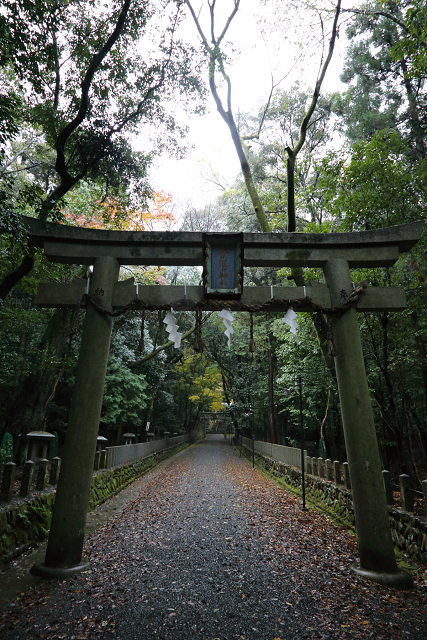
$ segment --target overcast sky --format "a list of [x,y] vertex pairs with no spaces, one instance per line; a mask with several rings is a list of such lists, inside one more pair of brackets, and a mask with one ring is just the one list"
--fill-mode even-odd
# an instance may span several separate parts
[[[296,30],[287,38],[285,28],[277,28],[275,33],[263,39],[256,17],[262,12],[266,16],[266,8],[261,6],[259,0],[242,0],[242,5],[230,28],[228,39],[239,49],[232,66],[228,69],[232,82],[233,111],[256,112],[266,100],[270,91],[272,74],[275,82],[285,77],[280,87],[287,90],[297,79],[303,87],[313,87],[317,74],[321,50],[313,37],[311,48],[311,57],[298,61],[298,49],[291,42]],[[211,171],[217,173],[225,184],[230,184],[239,172],[240,168],[227,126],[217,112],[212,98],[209,93],[207,114],[189,121],[190,131],[189,139],[193,148],[184,160],[178,161],[163,157],[159,158],[152,173],[154,187],[171,193],[178,210],[188,202],[199,207],[215,199],[220,192],[207,178]],[[321,92],[344,89],[339,80],[345,43],[343,28]],[[185,23],[186,37],[196,42],[197,35],[195,26],[190,16]],[[283,6],[282,0],[270,0],[266,7],[279,6]],[[274,18],[279,14],[272,12],[269,16],[274,28],[279,21]],[[222,0],[220,6],[231,6],[230,0]],[[196,10],[200,8],[201,0],[193,4]],[[221,20],[217,19],[218,31],[221,26]],[[326,5],[331,6],[329,2],[325,0]]]

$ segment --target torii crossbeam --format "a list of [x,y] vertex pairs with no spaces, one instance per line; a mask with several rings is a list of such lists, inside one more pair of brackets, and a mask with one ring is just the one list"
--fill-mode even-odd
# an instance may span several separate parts
[[[91,303],[87,308],[60,475],[45,561],[31,570],[35,573],[47,577],[64,577],[88,567],[82,556],[86,518],[111,334],[111,317],[104,313],[124,308],[131,302],[134,309],[168,305],[178,309],[218,307],[218,301],[205,300],[202,287],[188,287],[185,297],[182,287],[140,287],[137,295],[133,280],[118,283],[119,265],[204,265],[203,235],[199,233],[106,231],[78,228],[41,222],[27,218],[24,223],[31,243],[43,248],[45,255],[53,262],[94,265],[88,293]],[[388,513],[372,410],[366,377],[356,311],[402,310],[406,306],[404,290],[394,287],[372,287],[365,290],[354,307],[333,317],[334,340],[339,354],[335,359],[338,387],[353,495],[360,563],[355,569],[360,575],[391,586],[408,589],[412,583],[410,574],[397,568],[390,531]],[[323,307],[338,307],[352,290],[350,268],[392,266],[401,252],[409,251],[421,237],[423,221],[371,231],[323,234],[271,233],[243,233],[243,266],[314,267],[323,269],[326,285],[311,284],[304,289],[297,287],[275,288],[272,302],[270,288],[245,288],[238,301],[225,301],[223,305],[238,309],[270,302],[270,309],[279,311],[289,307],[292,300],[307,298]],[[59,307],[79,304],[85,291],[85,281],[59,286],[52,283],[39,286],[38,303],[43,306]]]

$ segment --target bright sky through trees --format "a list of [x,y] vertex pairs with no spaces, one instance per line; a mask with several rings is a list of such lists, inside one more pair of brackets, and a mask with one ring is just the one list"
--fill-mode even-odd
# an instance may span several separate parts
[[[233,43],[232,63],[228,68],[232,83],[232,97],[234,114],[255,112],[266,103],[273,82],[283,89],[289,89],[296,81],[300,82],[302,88],[313,88],[322,55],[320,19],[313,13],[288,17],[294,25],[294,31],[288,28],[283,8],[290,5],[282,0],[271,0],[266,3],[259,0],[242,0],[239,10],[230,27],[226,40]],[[162,155],[156,162],[152,173],[156,187],[171,193],[175,205],[179,209],[188,202],[197,207],[212,201],[222,191],[214,181],[218,180],[223,187],[229,185],[241,171],[228,129],[217,112],[212,97],[208,94],[207,114],[194,118],[188,122],[190,143],[193,147],[185,159],[178,161]],[[322,93],[343,89],[339,80],[345,43],[345,36],[343,28],[322,88]],[[230,0],[223,0],[218,3],[217,33],[222,29],[227,15],[224,10],[231,12],[233,4]],[[189,14],[183,26],[184,36],[197,45],[197,34],[195,26]],[[314,27],[312,36],[298,47],[295,41],[303,24]],[[207,25],[207,12],[205,3],[200,18]],[[334,9],[334,3],[322,0],[321,6]],[[201,0],[194,4],[195,10],[200,10]],[[346,2],[347,7],[359,4]]]

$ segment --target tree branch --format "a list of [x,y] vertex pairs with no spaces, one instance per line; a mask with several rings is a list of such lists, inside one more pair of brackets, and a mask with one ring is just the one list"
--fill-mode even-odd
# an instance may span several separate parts
[[223,30],[216,43],[214,43],[218,46],[220,45],[227,32],[229,27],[237,12],[239,8],[240,2],[240,0],[235,0],[234,3],[234,8],[232,12],[227,19],[226,24]]
[[213,0],[211,4],[208,0],[208,4],[210,13],[211,27],[211,42],[215,45],[214,21],[215,14],[214,13],[215,8],[216,0]]
[[364,16],[368,15],[372,15],[385,17],[391,20],[396,24],[400,26],[407,34],[411,34],[405,23],[391,13],[385,11],[364,9],[360,10],[356,9],[341,9],[341,12],[351,13],[360,15]]
[[288,232],[296,232],[296,227],[295,197],[294,188],[294,178],[296,157],[303,145],[306,139],[307,129],[310,123],[311,117],[317,105],[321,87],[328,67],[332,57],[337,35],[337,25],[341,7],[341,0],[338,0],[335,11],[335,15],[329,45],[328,56],[324,62],[319,76],[316,82],[311,103],[301,123],[299,140],[293,148],[285,147],[288,154],[287,166],[288,186]]
[[54,115],[57,111],[59,102],[60,84],[60,71],[58,51],[58,47],[56,35],[52,28],[52,37],[54,49],[55,61],[55,85],[54,94],[53,109]]
[[[248,192],[250,198],[260,227],[263,232],[267,232],[271,230],[266,215],[255,186],[252,174],[233,115],[231,101],[231,82],[225,70],[223,59],[219,46],[219,44],[225,35],[239,7],[240,0],[235,0],[233,11],[228,17],[224,28],[218,41],[215,40],[215,36],[213,32],[213,27],[215,0],[210,4],[211,22],[211,29],[213,44],[213,48],[209,45],[201,27],[200,23],[191,5],[190,0],[186,0],[187,7],[188,6],[204,46],[209,56],[209,86],[218,111],[228,127],[241,165],[242,172]],[[216,66],[218,64],[219,71],[226,83],[227,87],[227,110],[226,110],[218,93],[215,80]]]
[[[132,369],[140,364],[149,360],[150,360],[157,355],[162,351],[174,345],[174,341],[171,340],[164,344],[159,346],[149,353],[136,360],[136,361],[127,365],[128,369]],[[190,335],[195,331],[195,324],[182,336],[182,340],[186,339]]]
[[141,112],[142,108],[155,91],[162,87],[164,83],[166,75],[166,70],[170,63],[172,55],[174,38],[175,33],[178,22],[179,12],[178,8],[175,18],[173,26],[170,44],[167,58],[161,68],[160,77],[159,81],[148,89],[143,97],[138,104],[136,110],[124,119],[119,126],[112,127],[107,137],[110,138],[115,133],[119,133],[130,121],[137,119]]
[[20,265],[13,271],[7,274],[4,278],[0,284],[0,304],[4,300],[6,296],[15,285],[33,269],[34,263],[34,255],[25,255]]
[[211,53],[211,48],[206,38],[202,29],[201,28],[200,23],[197,17],[189,0],[185,0],[188,7],[191,13],[197,29],[204,46],[208,52],[210,55]]
[[[174,345],[174,341],[171,340],[164,344],[160,345],[151,352],[142,357],[138,359],[134,362],[127,365],[129,369],[133,369],[140,364],[149,360],[150,360],[157,355],[162,351]],[[186,339],[195,331],[196,325],[194,325],[182,336],[182,340]],[[210,312],[203,318],[202,323],[203,324],[214,312]]]
[[328,55],[324,63],[314,89],[312,101],[308,110],[302,122],[300,132],[300,138],[297,144],[293,149],[296,156],[306,140],[306,132],[312,115],[316,107],[320,92],[321,87],[328,67],[332,57],[337,36],[337,25],[341,7],[341,0],[338,0],[335,12],[335,16],[333,24],[331,38],[330,38]]
[[103,60],[111,50],[114,45],[120,36],[122,30],[130,7],[131,0],[124,0],[123,5],[114,29],[101,49],[93,57],[91,62],[88,67],[84,78],[81,84],[81,89],[80,106],[77,115],[62,129],[57,138],[56,145],[57,156],[55,168],[62,181],[66,183],[73,180],[66,167],[65,158],[65,144],[70,136],[85,119],[89,106],[89,93],[93,79]]
[[43,134],[39,134],[32,137],[25,145],[22,149],[21,149],[0,168],[0,175],[5,174],[11,174],[31,168],[39,165],[41,163],[35,163],[29,167],[24,167],[20,170],[6,171],[19,157],[23,155],[24,152],[32,146],[34,142],[37,138],[41,138]]

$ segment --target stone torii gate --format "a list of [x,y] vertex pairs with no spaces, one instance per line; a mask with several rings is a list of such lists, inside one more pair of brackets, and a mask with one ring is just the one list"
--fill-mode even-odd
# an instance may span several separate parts
[[[85,281],[67,284],[52,283],[40,285],[37,303],[46,307],[72,307],[86,302],[86,313],[61,469],[45,560],[31,569],[33,573],[46,577],[64,577],[87,568],[88,564],[82,557],[84,534],[110,341],[112,320],[108,313],[131,305],[132,309],[169,305],[177,310],[218,309],[219,300],[207,297],[205,287],[183,287],[151,286],[137,287],[132,280],[118,282],[120,265],[201,266],[205,264],[205,245],[202,233],[105,231],[64,226],[25,218],[25,225],[31,244],[42,247],[49,261],[71,264],[94,264],[87,292]],[[357,317],[357,311],[403,310],[406,306],[404,290],[396,287],[373,287],[365,289],[355,304],[344,313],[333,316],[334,341],[339,355],[334,357],[353,496],[360,564],[353,568],[359,575],[398,588],[409,588],[412,583],[411,576],[396,565],[373,417],[365,371]],[[326,285],[314,284],[305,287],[275,287],[273,300],[270,287],[242,287],[236,299],[225,298],[222,306],[237,310],[247,310],[248,305],[267,305],[271,311],[285,310],[298,301],[297,311],[313,310],[312,301],[324,308],[341,306],[352,289],[350,268],[392,266],[400,253],[410,250],[421,237],[423,221],[374,231],[323,234],[269,233],[242,233],[241,266],[314,267],[323,269]],[[222,240],[228,234],[208,234]]]

